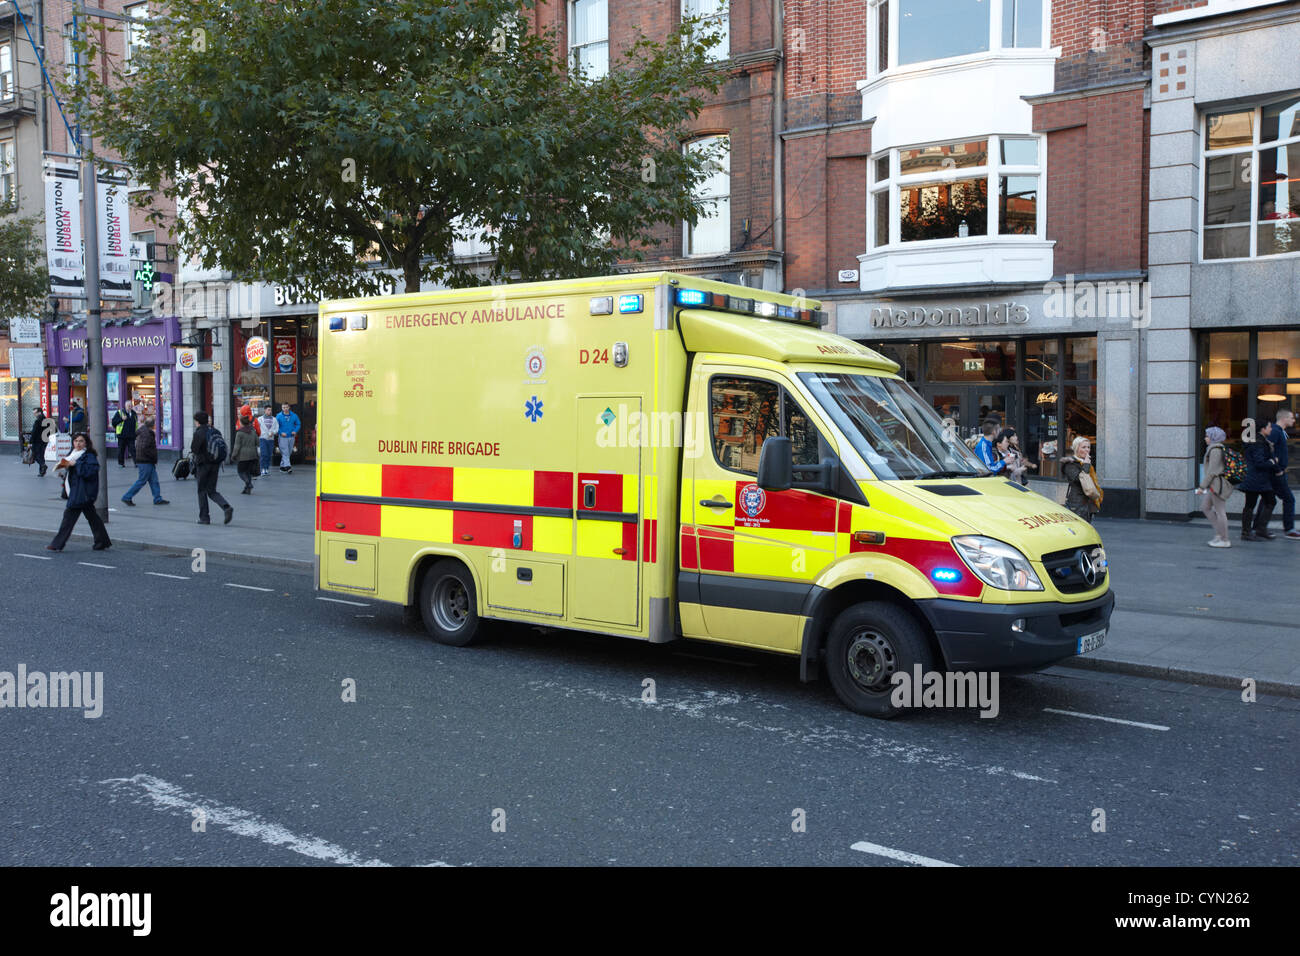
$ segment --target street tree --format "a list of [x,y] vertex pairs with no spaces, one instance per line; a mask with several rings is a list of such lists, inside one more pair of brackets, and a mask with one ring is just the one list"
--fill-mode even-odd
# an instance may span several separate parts
[[[129,73],[117,61],[82,73],[88,80],[69,93],[103,145],[121,154],[141,182],[177,200],[177,242],[202,264],[320,295],[369,294],[383,287],[379,271],[356,268],[359,259],[402,272],[406,291],[418,291],[422,278],[461,287],[483,281],[452,252],[456,238],[477,238],[492,257],[490,280],[577,276],[610,271],[618,258],[640,258],[666,224],[695,221],[702,207],[692,194],[717,158],[682,149],[690,124],[721,80],[707,53],[719,37],[692,20],[658,42],[642,37],[598,78],[569,69],[554,33],[531,28],[534,0],[394,0],[378,5],[371,0],[184,0],[152,15],[146,41],[133,52]],[[105,50],[93,36],[82,44],[88,60],[103,63]]]
[[6,199],[0,199],[0,332],[7,332],[10,318],[34,314],[42,310],[48,293],[48,277],[45,261],[45,252],[40,221],[34,217],[19,217],[14,203]]

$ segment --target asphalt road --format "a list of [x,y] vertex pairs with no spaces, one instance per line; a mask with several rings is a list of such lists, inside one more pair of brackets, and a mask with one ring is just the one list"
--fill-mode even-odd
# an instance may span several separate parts
[[[795,662],[694,643],[657,647],[590,635],[501,626],[490,642],[462,650],[435,645],[389,605],[324,601],[306,574],[214,559],[198,574],[187,558],[119,547],[100,554],[75,541],[61,554],[47,555],[47,538],[0,532],[0,576],[9,594],[0,611],[0,670],[103,672],[103,714],[93,720],[72,709],[0,709],[0,864],[111,865],[502,864],[1175,865],[1295,865],[1299,860],[1300,701],[1267,697],[1245,704],[1236,692],[1075,669],[1002,680],[999,716],[983,720],[975,710],[927,710],[887,723],[859,717],[841,708],[826,683],[800,685]],[[645,679],[655,681],[656,702],[642,700]],[[356,702],[342,700],[346,679],[355,680]]]

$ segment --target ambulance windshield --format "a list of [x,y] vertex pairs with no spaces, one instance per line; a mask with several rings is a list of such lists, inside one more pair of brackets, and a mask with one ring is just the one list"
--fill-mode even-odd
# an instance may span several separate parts
[[799,373],[799,378],[880,480],[987,476],[990,472],[959,438],[955,427],[946,427],[934,411],[911,387],[901,380],[858,374]]

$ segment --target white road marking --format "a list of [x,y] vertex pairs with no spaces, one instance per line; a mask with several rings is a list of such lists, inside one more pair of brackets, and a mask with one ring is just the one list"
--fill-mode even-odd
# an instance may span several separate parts
[[176,575],[158,572],[143,572],[147,575],[156,576],[171,579],[184,580],[188,580],[189,576]]
[[1172,728],[1166,726],[1123,719],[1045,707],[1043,711],[1064,715],[1115,723],[1158,731],[1168,731]]
[[321,596],[317,596],[317,600],[354,606],[359,607],[369,607],[369,603],[358,602]]
[[922,856],[908,852],[890,848],[867,842],[859,842],[851,846],[852,850],[876,855],[915,865],[934,867],[958,867],[959,865]]
[[[280,825],[269,822],[249,811],[219,803],[185,791],[166,781],[144,773],[128,778],[116,778],[100,781],[115,791],[129,796],[138,804],[150,803],[157,809],[192,819],[200,819],[194,812],[200,809],[207,824],[226,829],[237,835],[252,837],[272,846],[282,847],[311,858],[346,866],[366,866],[383,867],[391,865],[376,859],[365,859],[341,847],[318,838],[296,834]],[[444,866],[450,865],[437,861],[425,866]]]
[[558,692],[569,698],[583,696],[628,708],[659,710],[693,719],[707,719],[732,728],[762,733],[798,747],[832,748],[849,751],[865,759],[896,758],[907,764],[924,764],[961,772],[1003,776],[1029,781],[1056,784],[1058,780],[1004,767],[972,762],[961,756],[884,735],[859,723],[849,726],[804,721],[802,727],[794,724],[800,719],[787,707],[765,701],[757,695],[726,694],[712,691],[660,697],[655,703],[643,701],[639,693],[616,693],[605,689],[567,686],[553,681],[532,681],[527,685],[537,691]]
[[39,560],[52,560],[51,556],[43,556],[24,553],[15,553],[15,556]]
[[235,588],[251,590],[262,592],[270,592],[275,589],[232,583],[227,582],[224,586]]
[[81,561],[77,563],[80,565],[104,569],[115,569],[116,566]]

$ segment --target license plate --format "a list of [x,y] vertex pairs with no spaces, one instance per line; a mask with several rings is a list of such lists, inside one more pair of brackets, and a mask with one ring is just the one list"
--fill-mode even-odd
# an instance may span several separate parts
[[1080,655],[1086,654],[1099,648],[1103,645],[1106,637],[1107,631],[1104,629],[1078,638],[1077,654]]

